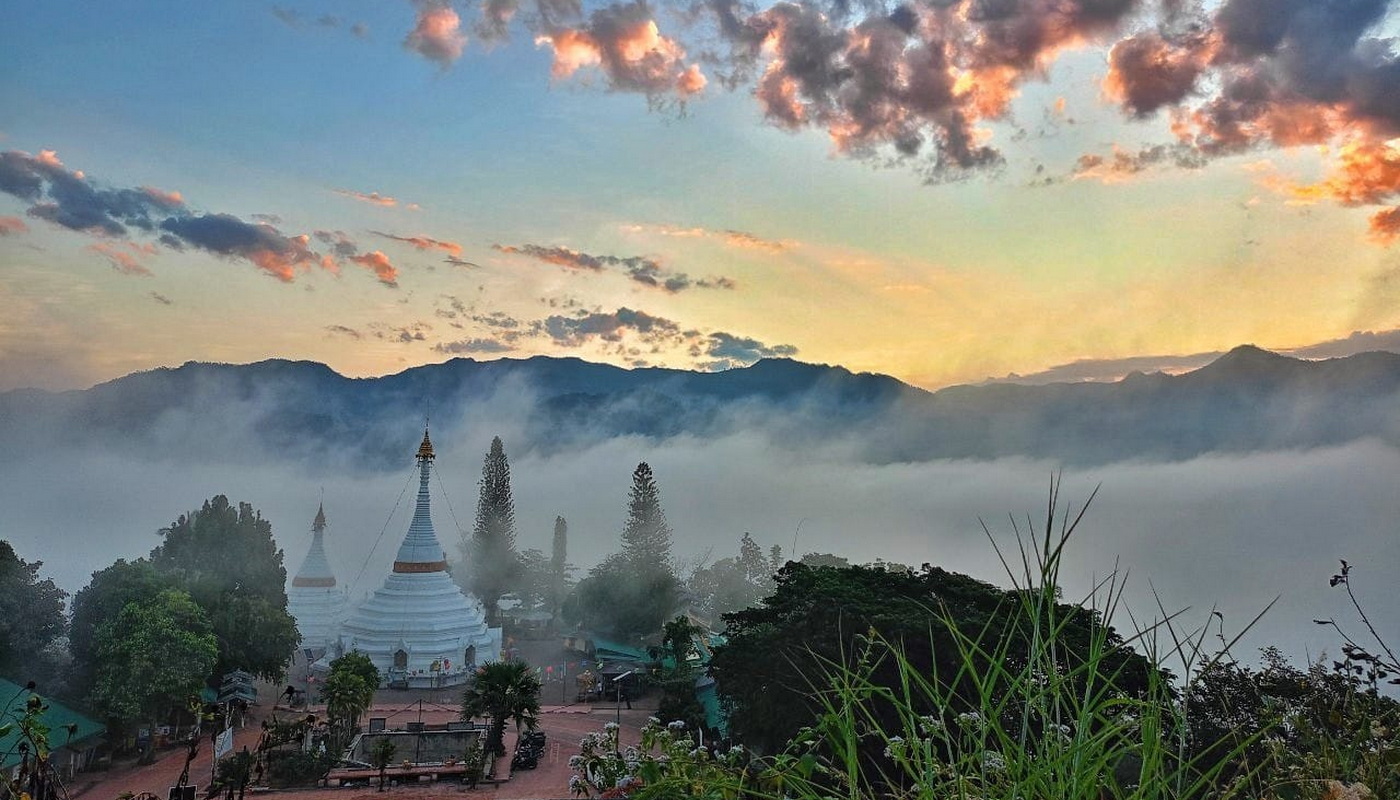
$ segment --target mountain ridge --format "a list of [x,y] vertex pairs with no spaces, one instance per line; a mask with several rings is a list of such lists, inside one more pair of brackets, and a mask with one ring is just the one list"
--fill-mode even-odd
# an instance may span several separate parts
[[314,360],[270,359],[243,365],[197,362],[136,372],[80,391],[13,390],[0,394],[0,447],[23,450],[50,444],[104,445],[161,458],[191,451],[206,436],[232,452],[256,443],[263,451],[294,459],[312,459],[343,450],[349,462],[372,469],[400,460],[403,440],[429,411],[436,426],[458,429],[468,413],[505,412],[519,423],[517,450],[549,452],[626,436],[658,441],[678,436],[714,437],[759,431],[775,442],[846,442],[866,461],[883,463],[1024,456],[1080,465],[1129,459],[1178,460],[1208,453],[1331,446],[1369,437],[1400,445],[1400,355],[1383,351],[1309,362],[1243,344],[1197,370],[1176,375],[1133,373],[1115,382],[962,385],[930,392],[884,375],[778,357],[714,374],[658,367],[629,369],[567,357],[481,360],[456,358],[377,377],[352,378]]

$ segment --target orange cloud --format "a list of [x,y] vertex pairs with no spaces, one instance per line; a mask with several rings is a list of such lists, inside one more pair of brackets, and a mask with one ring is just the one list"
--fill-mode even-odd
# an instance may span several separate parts
[[312,265],[321,265],[321,260],[309,247],[310,237],[306,234],[282,238],[278,247],[263,247],[250,250],[243,255],[258,267],[282,282],[289,283],[293,281],[298,269],[309,270]]
[[166,191],[158,188],[147,186],[142,186],[141,189],[145,194],[162,206],[169,208],[176,208],[185,206],[185,201],[182,195],[179,191]]
[[84,249],[100,254],[109,260],[112,267],[123,274],[142,277],[149,277],[153,274],[138,258],[142,255],[152,255],[156,252],[154,246],[138,244],[133,242],[114,243],[100,242],[88,246]]
[[350,260],[372,271],[380,282],[387,286],[398,288],[397,280],[398,270],[390,261],[387,256],[380,251],[373,251],[351,257]]
[[393,207],[398,205],[398,200],[394,197],[383,195],[377,192],[363,193],[345,189],[332,189],[335,193],[361,201],[385,207]]
[[416,236],[401,236],[375,231],[371,231],[376,235],[408,244],[421,251],[440,250],[459,258],[463,252],[463,246],[454,242],[436,239],[422,235]]
[[685,238],[710,238],[721,242],[731,247],[762,250],[775,253],[786,251],[799,245],[798,241],[766,239],[750,232],[731,229],[712,230],[697,226],[693,227],[683,227],[667,224],[652,224],[630,223],[620,226],[623,231],[629,233],[653,233],[668,237]]
[[626,91],[638,91],[652,97],[673,93],[682,100],[703,91],[709,81],[696,63],[685,65],[686,52],[675,39],[662,35],[645,2],[637,0],[627,4],[615,4],[595,11],[585,26],[577,28],[556,27],[541,34],[535,40],[538,46],[550,46],[555,52],[550,74],[556,79],[568,78],[584,67],[599,67],[603,72],[610,88]]
[[1322,199],[1331,199],[1348,206],[1381,204],[1400,193],[1400,147],[1384,142],[1357,140],[1346,143],[1339,149],[1337,161],[1331,172],[1325,180],[1311,185],[1276,184],[1274,188],[1282,189],[1297,199],[1310,202]]
[[1390,245],[1400,239],[1400,205],[1377,212],[1370,218],[1369,227],[1372,238],[1382,245]]
[[460,29],[461,19],[454,9],[446,5],[439,6],[422,3],[419,8],[415,27],[404,40],[404,47],[440,64],[445,69],[461,56],[467,43],[467,37]]
[[12,235],[27,232],[29,229],[22,219],[17,217],[5,216],[0,218],[0,236]]

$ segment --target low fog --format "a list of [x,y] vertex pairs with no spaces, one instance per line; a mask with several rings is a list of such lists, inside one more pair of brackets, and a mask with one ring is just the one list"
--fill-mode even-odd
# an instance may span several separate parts
[[[735,554],[741,533],[749,531],[762,546],[780,545],[785,555],[829,551],[859,561],[928,562],[1004,585],[1008,581],[978,521],[983,519],[1001,544],[1015,547],[1009,514],[1041,524],[1053,462],[1016,459],[875,465],[858,458],[859,443],[835,436],[821,447],[775,440],[757,418],[747,432],[713,439],[614,438],[576,450],[552,452],[520,440],[525,395],[499,395],[459,419],[435,422],[434,522],[451,560],[458,559],[459,528],[471,528],[482,459],[494,434],[503,436],[511,462],[519,547],[548,550],[554,517],[569,519],[569,560],[586,569],[618,546],[632,470],[639,460],[653,465],[674,535],[674,553],[684,567]],[[1330,449],[1197,458],[1173,463],[1120,463],[1063,472],[1062,500],[1078,508],[1098,485],[1101,489],[1069,550],[1064,593],[1071,599],[1116,568],[1127,575],[1129,605],[1140,624],[1158,616],[1152,588],[1171,612],[1190,607],[1183,620],[1197,626],[1219,607],[1230,636],[1279,594],[1280,602],[1241,643],[1241,656],[1272,643],[1296,659],[1337,651],[1337,640],[1315,618],[1351,619],[1342,590],[1327,585],[1341,557],[1355,564],[1354,581],[1380,629],[1400,639],[1400,616],[1387,589],[1400,572],[1400,492],[1394,490],[1400,452],[1385,443],[1360,442]],[[251,503],[270,519],[292,575],[310,546],[310,523],[323,497],[329,523],[328,552],[339,577],[356,598],[378,586],[408,525],[417,434],[406,419],[400,469],[373,472],[332,456],[311,462],[240,448],[239,421],[230,418],[215,448],[193,441],[160,459],[137,459],[95,446],[17,458],[14,451],[0,457],[0,534],[71,593],[115,559],[143,557],[159,540],[156,531],[217,493]]]

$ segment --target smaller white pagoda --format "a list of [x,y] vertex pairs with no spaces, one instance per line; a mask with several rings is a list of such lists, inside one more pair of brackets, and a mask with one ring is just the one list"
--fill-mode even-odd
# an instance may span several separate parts
[[366,654],[377,667],[387,686],[398,688],[432,688],[462,684],[468,680],[478,663],[499,659],[503,637],[500,628],[487,628],[482,601],[461,591],[447,571],[447,559],[434,530],[430,514],[429,481],[434,452],[426,429],[417,456],[420,484],[413,518],[385,582],[353,612],[340,631],[339,651],[357,650]]
[[310,549],[293,579],[288,594],[288,611],[294,617],[301,636],[301,646],[317,655],[325,650],[336,640],[345,609],[346,597],[343,589],[339,586],[324,549],[324,535],[327,525],[323,504],[318,509],[312,527],[313,537]]

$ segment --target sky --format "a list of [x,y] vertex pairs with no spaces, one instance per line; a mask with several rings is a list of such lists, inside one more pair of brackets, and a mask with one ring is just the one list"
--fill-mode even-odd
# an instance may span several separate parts
[[1400,322],[1400,106],[1400,1],[1318,3],[1302,0],[945,0],[793,3],[487,0],[482,5],[420,0],[101,4],[18,0],[0,7],[0,387],[81,388],[134,371],[191,360],[245,362],[274,357],[319,360],[348,375],[378,375],[444,359],[570,355],[618,364],[722,369],[777,355],[880,372],[929,388],[1011,375],[1093,377],[1120,364],[1170,367],[1244,343],[1301,352],[1330,343],[1386,344]]

